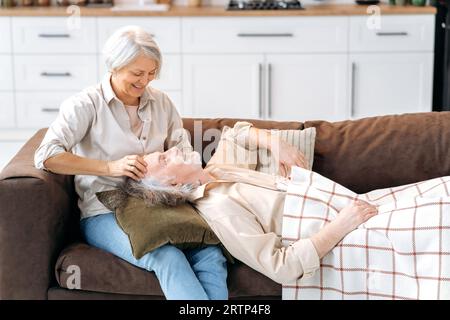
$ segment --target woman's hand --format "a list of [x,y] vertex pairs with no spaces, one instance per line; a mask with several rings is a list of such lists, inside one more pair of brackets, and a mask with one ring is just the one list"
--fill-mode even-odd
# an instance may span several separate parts
[[281,139],[277,139],[279,140],[272,146],[271,150],[272,154],[279,163],[279,171],[281,176],[287,177],[290,173],[292,166],[297,166],[306,169],[308,168],[308,162],[302,152],[295,147],[286,142]]
[[366,202],[361,200],[356,200],[349,205],[343,208],[339,213],[333,223],[335,223],[342,232],[344,236],[345,235],[356,229],[360,225],[378,213],[377,207]]
[[147,164],[142,156],[136,155],[129,155],[115,161],[110,161],[107,163],[108,171],[108,175],[114,177],[123,176],[127,176],[137,181],[145,177],[145,175],[147,172]]

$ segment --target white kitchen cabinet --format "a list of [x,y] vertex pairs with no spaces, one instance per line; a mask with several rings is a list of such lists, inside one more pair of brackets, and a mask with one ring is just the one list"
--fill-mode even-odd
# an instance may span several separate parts
[[179,113],[181,114],[183,109],[182,100],[182,95],[180,91],[164,91],[168,96],[172,102],[175,106]]
[[266,102],[264,108],[265,118],[276,120],[298,121],[315,120],[322,120],[335,121],[345,119],[347,114],[347,54],[342,54],[288,55],[266,55],[265,72],[265,92]]
[[208,117],[253,118],[258,118],[262,116],[262,79],[263,55],[184,55],[183,60],[183,93],[184,95],[182,116]]
[[349,92],[350,118],[357,118],[390,114],[397,114],[415,112],[426,112],[432,110],[432,87],[433,53],[391,53],[385,54],[350,54],[349,73]]
[[0,36],[0,53],[11,53],[11,35],[10,22],[11,18],[7,17],[0,17],[0,31],[1,29]]
[[0,128],[14,128],[16,124],[15,123],[15,113],[14,96],[13,92],[1,92],[0,90]]
[[347,84],[348,17],[343,17],[232,17],[224,18],[182,18],[183,69],[184,114],[197,117],[226,117],[272,119],[277,120],[342,119],[346,116]]
[[30,91],[39,91],[43,90],[52,91],[56,91],[81,90],[88,86],[95,85],[98,81],[96,69],[97,63],[97,57],[94,55],[21,55],[15,57],[15,78],[16,90],[21,91],[25,90]]
[[434,51],[434,40],[435,18],[433,15],[381,15],[378,28],[368,27],[367,23],[371,21],[366,17],[350,17],[350,35],[349,44],[350,52],[402,52],[425,51]]
[[50,94],[47,92],[20,92],[16,94],[17,125],[18,128],[25,129],[38,129],[49,126],[57,117],[61,103],[77,92],[68,92],[54,92]]
[[81,17],[78,23],[74,24],[72,18],[62,17],[12,17],[13,49],[15,53],[31,54],[32,53],[66,53],[70,54],[79,53],[96,53],[96,22],[94,17]]
[[264,52],[277,53],[331,52],[346,52],[348,47],[348,17],[342,17],[211,17],[188,17],[182,19],[182,37],[183,51],[187,53],[260,53]]
[[0,141],[0,173],[2,170],[6,165],[22,147],[25,143],[27,141]]
[[12,59],[12,55],[6,54],[0,54],[0,91],[11,91],[14,89],[13,84],[13,78]]
[[1,109],[0,129],[36,128],[48,125],[54,117],[62,98],[59,94],[76,92],[101,80],[105,70],[101,51],[106,40],[112,32],[125,25],[139,25],[153,34],[163,53],[163,64],[161,78],[152,82],[152,86],[167,93],[183,116],[252,118],[301,121],[319,119],[332,121],[395,113],[431,111],[432,77],[434,41],[434,14],[406,15],[382,15],[380,29],[367,28],[368,16],[211,17],[83,17],[79,28],[72,29],[68,17],[0,17],[0,89]]
[[109,36],[119,28],[129,25],[133,25],[141,27],[151,33],[163,53],[178,53],[181,51],[180,44],[181,46],[180,18],[176,17],[98,17],[98,46],[97,48],[98,52],[102,52],[104,44],[105,44]]

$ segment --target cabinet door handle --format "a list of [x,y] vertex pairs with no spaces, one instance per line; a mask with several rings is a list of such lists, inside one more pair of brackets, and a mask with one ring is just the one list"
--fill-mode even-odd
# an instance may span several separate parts
[[240,37],[292,37],[294,36],[293,33],[238,33],[237,36]]
[[38,34],[38,37],[45,38],[69,38],[70,36],[70,34]]
[[259,93],[258,91],[259,106],[258,115],[261,120],[263,117],[263,113],[262,100],[263,102],[262,93],[262,67],[263,69],[262,63],[259,63],[258,66],[258,86]]
[[352,62],[351,69],[351,100],[350,109],[351,115],[350,113],[351,118],[353,118],[355,113],[354,107],[355,101],[355,85],[356,67],[356,63],[354,62]]
[[69,72],[64,72],[60,73],[54,72],[42,72],[40,75],[44,77],[70,77],[71,75],[71,73]]
[[407,36],[408,34],[408,32],[376,32],[376,35],[379,36]]
[[50,113],[55,113],[59,112],[59,108],[52,108],[45,107],[41,108],[42,113],[43,112]]
[[267,87],[267,115],[270,120],[272,116],[271,103],[271,85],[272,71],[272,67],[270,63],[268,63],[267,68],[267,84],[266,89]]

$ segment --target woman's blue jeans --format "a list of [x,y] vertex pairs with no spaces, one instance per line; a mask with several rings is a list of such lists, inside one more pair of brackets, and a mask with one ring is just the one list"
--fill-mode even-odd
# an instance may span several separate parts
[[109,252],[121,258],[138,267],[154,272],[167,299],[176,300],[205,300],[209,299],[220,300],[228,299],[228,292],[226,280],[227,276],[226,260],[219,246],[211,246],[197,249],[181,250],[171,245],[165,245],[146,254],[138,260],[133,256],[130,242],[128,237],[117,223],[114,213],[108,213],[82,219],[80,223],[82,232],[88,244]]

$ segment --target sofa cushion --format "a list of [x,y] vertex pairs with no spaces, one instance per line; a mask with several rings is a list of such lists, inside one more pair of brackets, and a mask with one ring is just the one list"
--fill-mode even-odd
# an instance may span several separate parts
[[[64,249],[61,253],[55,266],[56,278],[60,286],[64,288],[70,288],[72,281],[73,269],[69,266],[78,266],[80,273],[80,290],[110,293],[157,296],[163,296],[159,283],[153,272],[149,272],[143,269],[136,267],[121,259],[107,252],[88,245],[84,243],[75,243]],[[264,297],[281,296],[281,286],[263,275],[253,270],[240,262],[229,265],[228,274],[229,298]]]
[[332,123],[324,121],[311,121],[305,122],[305,127],[315,127],[317,131],[315,146],[315,156],[313,170],[333,180],[358,193],[363,193],[376,189],[402,185],[442,176],[450,175],[450,112],[430,112],[424,113],[382,116],[351,121],[345,121]]
[[[215,245],[220,244],[220,241],[203,218],[198,213],[191,204],[185,203],[172,207],[161,205],[149,207],[143,199],[130,196],[120,189],[98,192],[97,191],[96,195],[100,202],[106,206],[109,210],[114,211],[118,223],[122,230],[128,235],[131,244],[133,256],[139,259],[147,253],[168,243],[173,245],[181,249],[203,247],[210,244]],[[123,202],[118,207],[110,206],[111,202]]]
[[203,166],[208,161],[213,154],[217,146],[221,136],[224,126],[233,127],[236,122],[241,121],[246,121],[252,123],[256,128],[265,129],[290,130],[300,130],[304,128],[303,123],[299,122],[259,120],[249,119],[242,119],[220,118],[211,119],[203,118],[183,118],[183,127],[188,130],[191,136],[191,143],[195,151],[199,152],[202,156]]
[[[314,155],[314,148],[316,132],[315,127],[302,130],[280,130],[274,131],[274,134],[278,136],[283,140],[296,148],[303,153],[308,164],[307,169],[311,170],[313,165]],[[261,172],[274,175],[279,173],[279,169],[280,169],[278,161],[274,158],[269,150],[261,148],[258,148],[258,163],[255,170]]]

